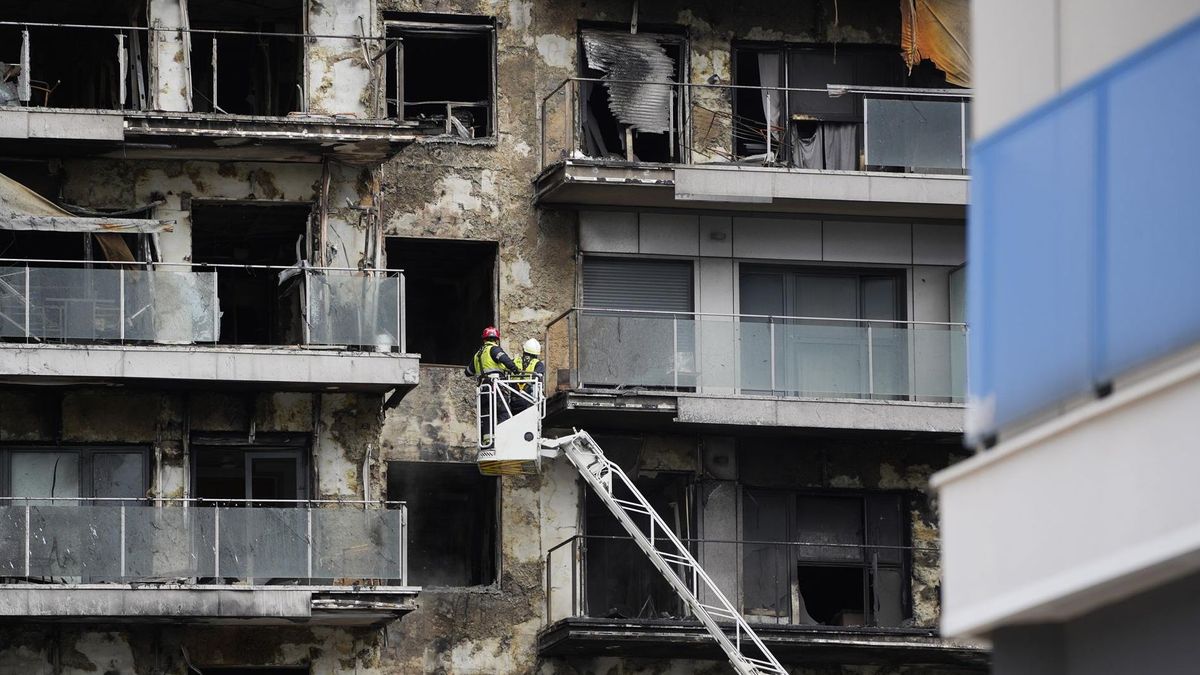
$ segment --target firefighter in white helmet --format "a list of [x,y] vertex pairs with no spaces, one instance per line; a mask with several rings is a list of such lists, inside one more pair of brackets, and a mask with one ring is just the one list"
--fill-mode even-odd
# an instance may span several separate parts
[[[513,377],[528,379],[535,379],[544,386],[545,382],[545,365],[541,359],[541,346],[538,340],[531,338],[524,343],[521,354],[516,358],[517,371]],[[519,395],[513,395],[511,405],[514,415],[532,406],[532,402]],[[530,384],[518,384],[517,389],[524,393],[532,393],[532,388]]]

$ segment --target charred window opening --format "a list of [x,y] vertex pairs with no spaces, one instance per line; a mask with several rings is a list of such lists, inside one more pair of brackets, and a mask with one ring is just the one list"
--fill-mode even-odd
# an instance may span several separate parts
[[260,507],[286,507],[294,504],[274,503],[270,500],[303,500],[308,498],[308,462],[307,437],[290,434],[267,434],[258,436],[253,444],[247,444],[244,436],[234,437],[215,434],[199,434],[192,437],[193,475],[193,493],[195,497],[205,499],[228,500],[231,505],[252,505]]
[[389,500],[407,502],[409,524],[408,565],[410,583],[426,587],[456,587],[486,585],[495,582],[498,538],[497,516],[498,478],[480,475],[475,464],[401,461],[388,462],[387,493]]
[[421,354],[421,362],[463,366],[478,348],[480,331],[495,321],[495,268],[498,246],[496,242],[407,238],[388,238],[387,255],[389,267],[403,269],[405,274],[407,325],[407,347],[410,352]]
[[[0,25],[0,106],[25,104],[44,107],[98,109],[144,108],[146,103],[147,35],[146,30],[119,30],[96,28]],[[146,3],[135,0],[114,0],[94,3],[22,2],[5,3],[4,20],[16,22],[101,25],[106,26],[145,26]],[[22,60],[23,30],[28,36],[30,99],[21,102],[18,83]],[[117,55],[123,45],[123,58]],[[125,98],[121,99],[123,79]]]
[[909,602],[905,595],[908,562],[902,516],[902,496],[894,493],[807,493],[746,487],[742,493],[742,565],[744,614],[751,620],[762,622],[846,626],[898,626],[908,614]]
[[310,669],[306,667],[283,667],[261,666],[229,667],[215,667],[204,665],[200,670],[206,675],[309,675]]
[[[309,204],[230,203],[192,201],[192,262],[198,263],[264,266],[292,266],[304,257],[304,238],[311,209]],[[220,342],[224,344],[252,344],[264,345],[297,344],[303,339],[301,308],[302,280],[298,275],[280,283],[280,269],[250,268],[217,268],[218,296],[221,313]]]
[[[767,149],[767,127],[770,120],[772,155],[794,167],[857,171],[862,140],[862,97],[853,93],[831,98],[825,91],[829,84],[892,87],[916,86],[910,82],[898,47],[884,46],[745,44],[734,49],[734,83],[763,89],[736,89],[734,97],[734,140],[738,156],[744,158],[763,158]],[[772,86],[821,90],[817,91],[771,91]]]
[[467,139],[493,136],[494,67],[494,22],[490,17],[429,14],[388,14],[397,20],[388,22],[389,53],[387,60],[388,116],[417,122],[423,130]]
[[92,447],[84,448],[59,446],[55,447],[22,447],[0,448],[0,497],[23,498],[12,502],[19,505],[27,503],[64,506],[72,506],[82,503],[69,498],[126,498],[133,500],[145,498],[149,483],[148,451],[143,448],[127,447]]
[[[266,116],[283,116],[300,109],[303,48],[301,38],[294,35],[303,32],[302,13],[303,3],[298,0],[260,0],[250,3],[239,0],[211,0],[189,5],[189,22],[194,32],[191,37],[193,107],[194,111]],[[202,31],[235,31],[261,34],[209,33]],[[216,64],[215,78],[213,70],[214,60]]]
[[590,157],[647,162],[675,162],[686,156],[687,140],[682,122],[688,91],[675,83],[684,81],[686,41],[683,36],[666,33],[638,32],[583,27],[580,31],[579,56],[578,60],[581,77],[589,79],[606,79],[612,82],[580,82],[579,98],[584,152]]
[[[588,616],[614,618],[686,618],[688,613],[679,597],[608,509],[592,491],[587,492],[585,507],[585,532],[588,537],[585,587]],[[680,472],[637,472],[642,442],[640,437],[609,437],[598,439],[609,457],[623,467],[636,486],[680,539],[694,538],[691,493],[691,474]],[[628,500],[633,497],[618,485],[614,497]]]

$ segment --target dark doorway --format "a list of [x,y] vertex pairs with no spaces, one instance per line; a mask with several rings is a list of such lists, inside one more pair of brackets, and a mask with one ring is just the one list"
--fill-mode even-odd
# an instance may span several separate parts
[[481,475],[474,463],[458,463],[394,461],[388,463],[388,500],[407,502],[409,517],[409,572],[411,584],[429,587],[452,587],[485,585],[494,582],[497,538],[497,478]]
[[[191,41],[192,84],[194,89],[193,105],[194,111],[267,116],[283,116],[300,109],[301,39],[293,34],[302,32],[302,3],[292,0],[256,0],[252,3],[241,0],[208,0],[190,5],[190,22],[193,30],[236,31],[255,33],[281,33],[285,35],[264,35],[193,33]],[[217,88],[213,96],[213,58],[214,40],[216,44]]]
[[464,365],[479,346],[481,330],[495,321],[495,268],[498,246],[496,242],[392,237],[387,240],[388,267],[403,269],[405,273],[408,352],[420,353],[422,363]]
[[[194,201],[192,208],[192,261],[198,263],[262,266],[292,266],[303,258],[305,232],[311,208],[309,204],[224,203]],[[296,344],[302,340],[301,309],[301,277],[297,274],[281,284],[279,278],[280,269],[222,268],[218,270],[218,292],[221,314],[219,343],[263,345]]]

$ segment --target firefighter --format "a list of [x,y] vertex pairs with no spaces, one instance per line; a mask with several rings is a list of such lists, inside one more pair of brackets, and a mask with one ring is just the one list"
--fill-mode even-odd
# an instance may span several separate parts
[[[506,353],[500,345],[500,334],[494,326],[489,326],[483,330],[481,338],[484,344],[475,353],[466,368],[466,374],[470,377],[477,377],[481,384],[519,371],[518,366]],[[494,423],[498,425],[509,418],[509,409],[506,403],[508,399],[503,392],[493,388],[496,393],[496,419]],[[487,411],[490,407],[490,402],[480,395],[480,410]],[[486,447],[491,445],[491,434],[485,434],[481,444]]]
[[[517,376],[523,379],[535,379],[544,386],[545,382],[545,365],[540,358],[541,348],[539,341],[532,338],[523,343],[523,352],[516,361],[518,369]],[[533,403],[520,396],[512,396],[512,411],[514,415],[532,406]],[[515,386],[520,392],[532,392],[532,385],[523,383]]]

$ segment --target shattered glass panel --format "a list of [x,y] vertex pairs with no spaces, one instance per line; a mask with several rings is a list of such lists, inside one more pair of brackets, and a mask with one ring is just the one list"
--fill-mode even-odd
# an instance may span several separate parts
[[330,272],[326,274],[310,274],[308,278],[308,344],[320,345],[394,347],[400,345],[400,277],[367,276],[363,274]]

